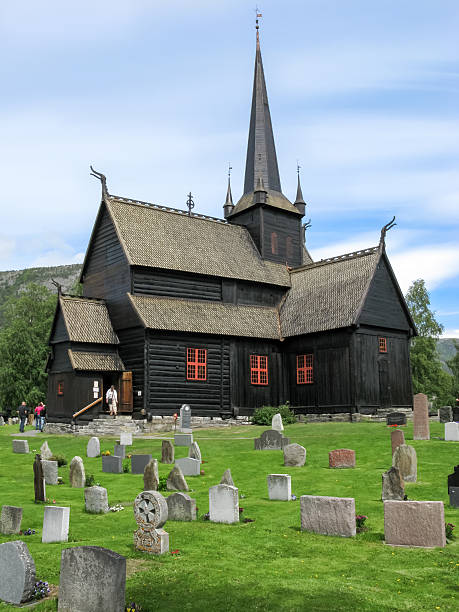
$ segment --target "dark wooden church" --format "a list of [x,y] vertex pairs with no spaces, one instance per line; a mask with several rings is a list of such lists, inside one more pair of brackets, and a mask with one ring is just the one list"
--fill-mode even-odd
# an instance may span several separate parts
[[50,338],[51,354],[48,363],[48,420],[68,423],[79,413],[78,420],[91,420],[106,409],[104,395],[111,383],[119,390],[119,412],[134,415],[172,415],[184,403],[190,403],[195,415],[219,416],[250,415],[257,406],[290,403],[297,413],[375,413],[380,409],[412,407],[409,343],[416,330],[385,252],[384,229],[378,245],[361,251],[313,262],[304,244],[303,218],[306,211],[298,176],[297,196],[293,203],[282,193],[258,35],[257,42],[252,104],[243,195],[234,206],[229,183],[222,220],[109,194],[102,174],[102,198],[82,269],[83,298],[60,294]]

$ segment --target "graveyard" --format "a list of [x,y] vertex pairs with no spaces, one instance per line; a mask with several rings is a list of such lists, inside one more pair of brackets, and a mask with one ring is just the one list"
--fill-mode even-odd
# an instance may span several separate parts
[[[453,539],[443,547],[425,548],[391,546],[384,543],[384,510],[381,498],[381,476],[392,466],[391,429],[384,423],[354,423],[298,423],[286,426],[281,435],[306,449],[306,461],[302,468],[284,464],[283,450],[255,450],[255,442],[267,428],[258,426],[205,429],[193,429],[193,440],[198,443],[202,458],[200,476],[185,476],[189,489],[186,493],[196,501],[196,521],[167,520],[163,527],[169,538],[169,552],[153,556],[135,549],[133,535],[138,526],[133,511],[134,500],[144,489],[143,473],[131,473],[129,455],[150,455],[158,460],[160,483],[175,466],[161,463],[162,438],[173,439],[173,432],[135,438],[121,464],[129,467],[129,472],[113,473],[102,471],[102,456],[86,457],[87,437],[43,434],[26,437],[30,453],[12,452],[17,425],[0,426],[0,504],[23,507],[21,530],[36,530],[30,535],[0,535],[0,544],[21,540],[28,546],[36,567],[36,579],[52,584],[50,597],[36,604],[35,611],[57,610],[56,588],[59,584],[62,550],[82,546],[100,546],[126,557],[126,603],[135,602],[144,611],[177,609],[200,610],[212,605],[217,610],[427,610],[457,610],[459,595],[459,539]],[[459,509],[449,505],[447,479],[458,461],[458,442],[444,440],[445,424],[430,421],[430,440],[413,439],[413,424],[410,420],[402,429],[406,443],[414,448],[417,455],[417,482],[404,481],[408,501],[443,501],[445,522],[459,525]],[[365,531],[344,537],[301,531],[300,496],[325,496],[355,499],[355,515],[366,515]],[[230,525],[205,520],[209,509],[209,489],[218,484],[228,467],[239,494],[239,521]],[[34,459],[45,439],[54,456],[64,455],[68,462],[57,470],[64,484],[46,485],[46,503],[34,503]],[[70,486],[70,463],[74,457],[82,457],[86,479],[94,475],[94,482],[107,489],[109,506],[123,509],[102,514],[86,513],[84,488]],[[45,506],[70,507],[68,542],[41,542]],[[290,475],[291,501],[283,501],[279,475]],[[100,438],[100,452],[113,454],[116,438]],[[352,449],[356,456],[340,451],[332,460],[346,462],[332,470],[329,452],[335,449]],[[175,460],[188,457],[188,447],[175,445]],[[276,486],[268,493],[267,479],[270,474]],[[0,610],[18,609],[0,602]],[[78,478],[78,469],[72,469],[72,478]],[[158,491],[167,498],[173,491]]]

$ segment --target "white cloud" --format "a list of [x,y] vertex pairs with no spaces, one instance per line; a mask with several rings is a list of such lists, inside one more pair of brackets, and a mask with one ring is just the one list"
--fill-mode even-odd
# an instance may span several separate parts
[[393,254],[390,259],[402,290],[405,293],[412,282],[419,278],[425,279],[427,290],[433,290],[448,281],[459,276],[459,245],[455,244],[446,244],[442,245],[432,244],[424,244],[422,248],[411,249]]
[[445,329],[442,335],[441,334],[441,338],[455,338],[459,339],[459,329]]

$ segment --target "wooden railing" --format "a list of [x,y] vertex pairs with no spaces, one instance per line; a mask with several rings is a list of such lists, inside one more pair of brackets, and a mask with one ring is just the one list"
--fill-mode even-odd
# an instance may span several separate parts
[[99,398],[79,411],[74,414],[72,418],[76,418],[77,417],[92,407],[97,404],[97,403],[102,401],[102,397]]

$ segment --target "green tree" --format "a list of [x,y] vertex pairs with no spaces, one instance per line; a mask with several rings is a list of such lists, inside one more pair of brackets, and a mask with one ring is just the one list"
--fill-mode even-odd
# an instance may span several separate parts
[[435,406],[450,404],[452,400],[452,377],[443,369],[436,350],[436,340],[445,328],[435,319],[435,313],[430,308],[430,298],[423,279],[418,279],[412,283],[405,297],[419,335],[412,339],[410,352],[413,386],[414,393],[424,393],[433,400]]
[[4,325],[0,332],[0,408],[16,408],[23,399],[31,406],[45,399],[47,379],[45,368],[48,352],[48,340],[56,303],[56,296],[45,287],[30,283],[20,295],[8,298],[2,309]]
[[454,340],[454,344],[456,349],[456,353],[454,357],[447,361],[447,365],[448,365],[452,372],[453,377],[452,386],[452,393],[454,397],[453,399],[459,398],[459,342],[456,340]]

